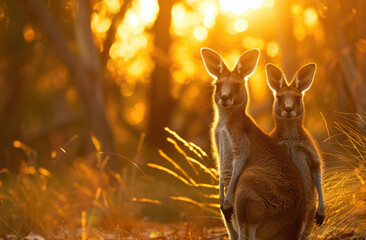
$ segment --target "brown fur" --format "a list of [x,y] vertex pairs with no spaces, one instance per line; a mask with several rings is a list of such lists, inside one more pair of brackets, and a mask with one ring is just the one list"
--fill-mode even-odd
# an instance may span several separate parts
[[[214,151],[219,163],[220,177],[220,200],[224,213],[233,206],[233,214],[230,221],[225,220],[231,239],[282,239],[294,240],[299,238],[304,218],[304,190],[302,181],[297,168],[285,152],[266,134],[258,127],[246,111],[248,100],[246,81],[242,78],[247,78],[255,68],[258,57],[253,49],[242,55],[233,71],[228,70],[217,53],[208,49],[203,49],[201,52],[208,72],[217,77],[215,84],[214,98],[215,119],[212,129]],[[229,190],[231,183],[234,184],[232,194]]]
[[304,239],[309,236],[314,226],[314,218],[316,210],[317,191],[316,186],[319,190],[320,209],[318,209],[316,218],[318,225],[321,225],[324,217],[324,204],[322,199],[321,186],[321,158],[315,143],[303,125],[304,109],[303,95],[305,91],[309,89],[311,85],[315,71],[315,64],[309,64],[300,69],[291,84],[287,83],[283,74],[278,68],[273,65],[267,65],[267,74],[268,82],[276,97],[273,108],[275,123],[275,127],[270,134],[272,138],[284,148],[292,159],[301,174],[305,190],[305,207],[307,215],[306,223],[303,234]]
[[[230,127],[238,134],[247,134],[250,141],[251,148],[249,157],[244,170],[239,179],[233,194],[234,208],[234,212],[237,217],[238,225],[258,225],[256,238],[261,239],[297,239],[299,235],[303,217],[303,194],[302,183],[298,172],[295,167],[284,152],[279,149],[274,143],[247,115],[242,112],[238,112],[238,116],[232,115],[236,124]],[[228,185],[226,181],[224,185],[226,189]],[[233,145],[235,145],[235,140],[233,139]]]

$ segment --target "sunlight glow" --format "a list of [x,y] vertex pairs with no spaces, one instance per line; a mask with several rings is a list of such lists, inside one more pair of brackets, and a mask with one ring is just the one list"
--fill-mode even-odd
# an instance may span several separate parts
[[138,14],[134,12],[135,13],[129,12],[130,14],[127,16],[127,20],[131,27],[137,27],[139,24],[140,23]]
[[208,28],[212,28],[214,26],[216,17],[217,17],[218,13],[218,8],[215,2],[206,0],[208,1],[202,1],[199,3],[198,10],[201,16],[202,14],[203,18],[203,22],[204,26]]
[[253,48],[257,48],[261,50],[264,48],[264,44],[265,44],[263,40],[259,38],[255,38],[250,36],[246,37],[245,37],[243,41],[243,46],[244,44],[245,48],[249,49]]
[[[202,28],[195,31],[199,31],[201,32],[196,32],[196,37],[194,31],[191,30],[197,26],[201,26],[204,21],[205,14],[204,13],[200,14],[196,12],[188,10],[183,3],[178,3],[173,6],[171,13],[172,15],[172,21],[171,30],[173,34],[178,36],[181,37],[191,34],[198,40],[203,37],[204,33],[203,34]],[[207,20],[206,25],[210,27],[212,23],[209,21],[214,21],[214,19],[210,19],[212,16],[207,15],[209,20]]]
[[125,115],[126,113],[126,118],[130,124],[134,125],[138,124],[143,121],[145,117],[146,107],[145,103],[139,102],[141,103],[137,103],[131,108],[126,108]]
[[123,96],[128,97],[132,95],[135,89],[136,84],[135,83],[135,82],[130,83],[128,82],[122,82],[120,86],[120,92]]
[[50,177],[52,174],[46,169],[41,167],[38,169],[39,173],[40,173],[45,176],[48,177]]
[[[170,50],[172,59],[172,62],[176,63],[175,69],[171,71],[175,83],[182,84],[192,80],[197,72],[200,68],[196,63],[196,58],[189,54],[194,48],[198,51],[204,41],[211,37],[211,29],[214,28],[218,18],[220,17],[220,25],[223,25],[222,31],[226,31],[231,35],[236,35],[245,31],[249,28],[249,22],[246,16],[252,10],[257,10],[263,8],[272,8],[276,0],[244,0],[240,1],[232,0],[185,0],[185,2],[179,2],[173,5],[171,12],[172,16],[171,32],[176,38]],[[247,49],[255,47],[260,49],[264,49],[266,45],[263,39],[257,38],[251,38],[246,40],[244,45]],[[175,98],[179,97],[181,89],[178,85],[172,87],[172,94]]]
[[158,0],[139,0],[138,2],[139,12],[139,16],[141,17],[143,24],[147,26],[148,28],[152,27],[152,25],[155,21],[156,18],[159,11],[159,7],[157,1]]
[[181,3],[177,3],[179,4],[175,4],[172,8],[171,15],[172,13],[172,28],[175,34],[179,36],[184,36],[187,31],[186,30],[184,27],[185,26],[184,21],[185,23],[186,13],[185,8],[183,4]]
[[185,80],[185,78],[186,76],[184,71],[180,70],[177,70],[172,73],[173,78],[175,81],[175,82],[183,84]]
[[173,73],[173,78],[175,82],[181,84],[186,83],[187,79],[194,78],[195,73],[196,75],[197,68],[194,57],[190,52],[190,48],[193,47],[186,41],[178,41],[173,44],[171,48],[172,56],[172,61],[176,62],[178,66],[177,71],[176,69]]
[[149,63],[146,59],[142,58],[138,58],[129,65],[127,70],[129,75],[137,77],[141,75],[145,70],[146,72],[146,68],[149,64]]
[[324,44],[325,40],[325,36],[323,31],[319,28],[318,24],[318,15],[317,11],[313,8],[304,8],[302,5],[298,4],[292,4],[291,7],[291,11],[294,22],[293,33],[297,41],[301,42],[302,41],[309,35],[313,36],[315,41],[319,44]]
[[23,30],[23,34],[25,41],[29,42],[33,41],[35,36],[35,32],[32,26],[33,25],[28,24],[24,26]]
[[299,42],[305,39],[306,35],[306,30],[304,26],[302,26],[304,25],[298,22],[295,22],[294,24],[293,33],[297,41],[299,41]]
[[196,26],[194,29],[194,36],[196,39],[200,41],[204,40],[207,36],[207,29],[205,27],[201,26]]
[[230,12],[236,14],[234,15],[239,15],[243,14],[246,10],[253,10],[262,8],[264,4],[264,1],[262,0],[243,0],[239,1],[235,0],[219,0],[221,8],[222,8],[223,12],[227,13]]
[[232,22],[228,25],[227,30],[227,32],[232,35],[239,34],[237,33],[243,32],[248,29],[248,22],[244,19],[238,19],[234,22]]
[[111,13],[116,13],[120,10],[121,6],[121,2],[118,0],[105,0],[105,2]]
[[275,2],[275,0],[264,0],[264,7],[268,8],[272,8],[274,6]]
[[304,11],[302,6],[298,4],[292,4],[291,9],[292,14],[295,15],[301,15],[303,12]]
[[234,25],[234,29],[238,32],[242,32],[246,30],[247,30],[248,26],[248,22],[244,19],[239,19],[235,21]]
[[54,159],[57,157],[57,151],[52,151],[51,154],[51,158]]
[[273,58],[274,57],[278,54],[279,50],[279,47],[277,43],[272,41],[271,41],[267,43],[267,47],[266,49],[268,56]]
[[316,11],[314,10],[316,9],[311,8],[307,8],[304,13],[304,20],[305,24],[309,26],[313,26],[317,23],[318,19],[318,16]]
[[14,142],[13,140],[13,145],[15,148],[19,148],[23,145],[22,144],[20,141],[16,140]]
[[[107,63],[108,70],[113,74],[117,76],[122,76],[130,82],[137,81],[146,81],[154,66],[150,53],[152,47],[152,35],[146,30],[152,27],[158,15],[159,7],[156,0],[132,0],[132,7],[127,10],[124,18],[117,28],[116,40],[112,45],[109,51],[109,54],[112,60]],[[134,87],[129,83],[124,83],[120,81],[118,84],[124,84],[120,86],[121,93],[125,96],[131,96]]]
[[23,169],[24,173],[32,175],[34,175],[36,172],[35,168],[33,166],[29,166],[27,167],[26,167]]
[[105,33],[110,28],[111,24],[111,20],[108,18],[104,18],[99,15],[95,13],[93,13],[91,18],[92,18],[91,22],[91,26],[93,31],[99,33]]

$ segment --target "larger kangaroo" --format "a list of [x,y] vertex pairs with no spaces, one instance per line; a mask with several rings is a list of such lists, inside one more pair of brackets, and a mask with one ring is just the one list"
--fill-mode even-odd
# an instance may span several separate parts
[[[321,158],[316,146],[310,135],[303,126],[304,108],[303,96],[312,84],[316,68],[313,62],[302,67],[296,74],[292,82],[288,84],[284,75],[280,69],[271,64],[267,64],[266,68],[268,84],[274,93],[275,99],[273,107],[273,111],[275,122],[275,127],[270,134],[287,152],[299,170],[303,180],[305,189],[307,219],[305,228],[302,234],[304,239],[309,236],[314,226],[314,216],[317,225],[321,225],[323,221],[325,208],[323,199],[321,177]],[[318,208],[316,209],[316,192],[317,190],[319,201]]]
[[215,118],[212,129],[213,147],[219,164],[220,180],[219,200],[225,217],[225,221],[231,240],[237,239],[241,240],[248,239],[294,240],[299,238],[304,218],[304,193],[303,184],[299,173],[294,164],[285,152],[266,134],[258,127],[246,111],[248,103],[248,96],[246,80],[252,73],[256,67],[259,55],[259,51],[255,49],[248,51],[241,55],[236,65],[232,71],[227,68],[219,54],[209,48],[202,48],[201,54],[208,72],[216,78],[213,97]]

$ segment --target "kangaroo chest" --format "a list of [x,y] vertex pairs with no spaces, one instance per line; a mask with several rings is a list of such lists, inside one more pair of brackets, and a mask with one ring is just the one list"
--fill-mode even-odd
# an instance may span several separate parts
[[301,174],[310,175],[310,162],[308,158],[306,153],[301,150],[297,147],[295,146],[302,145],[304,144],[300,141],[292,140],[283,140],[278,142],[279,145],[283,147],[293,161],[297,167]]
[[233,151],[231,143],[231,140],[227,130],[225,126],[217,126],[215,130],[215,139],[218,150],[219,156],[219,165],[220,177],[224,182],[226,188],[229,183],[231,178],[233,165]]
[[278,142],[279,145],[283,147],[290,157],[298,169],[303,181],[307,200],[313,202],[313,201],[315,197],[315,187],[312,178],[311,170],[310,165],[311,163],[307,153],[306,153],[298,147],[297,146],[301,145],[305,147],[306,147],[304,143],[300,141],[296,140],[283,140]]

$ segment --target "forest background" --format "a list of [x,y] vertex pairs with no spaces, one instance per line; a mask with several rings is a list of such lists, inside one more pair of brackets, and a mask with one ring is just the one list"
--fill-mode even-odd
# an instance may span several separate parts
[[258,0],[254,1],[214,0],[24,0],[15,1],[0,0],[0,232],[6,236],[24,237],[34,232],[51,239],[98,236],[102,239],[131,237],[135,238],[200,237],[224,237],[224,231],[218,208],[217,173],[211,154],[209,133],[213,115],[211,98],[213,87],[200,57],[200,48],[209,47],[219,52],[229,66],[233,67],[241,53],[252,48],[260,48],[261,54],[257,69],[249,80],[250,102],[249,112],[263,129],[268,132],[273,128],[272,108],[273,96],[266,83],[265,63],[273,63],[282,68],[289,80],[302,65],[314,61],[318,66],[313,86],[305,95],[306,112],[305,125],[320,147],[324,162],[324,187],[327,218],[323,226],[315,229],[314,239],[365,235],[366,209],[365,162],[366,120],[366,3],[362,0],[347,1],[337,0]]

